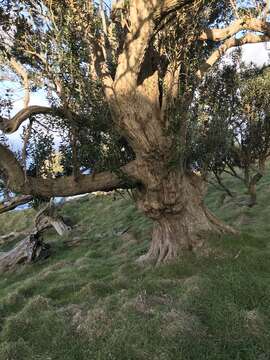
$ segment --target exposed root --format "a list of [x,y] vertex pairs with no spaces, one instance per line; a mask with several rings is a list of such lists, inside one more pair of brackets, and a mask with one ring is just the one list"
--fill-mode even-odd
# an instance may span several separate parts
[[198,212],[198,217],[199,221],[194,221],[194,217],[187,213],[185,215],[179,216],[164,217],[156,222],[153,229],[152,240],[149,251],[144,255],[143,255],[136,261],[139,263],[154,263],[158,265],[162,263],[167,263],[172,261],[185,250],[193,250],[201,247],[204,241],[202,235],[208,233],[213,232],[221,234],[229,233],[230,234],[237,234],[237,231],[230,226],[217,219],[210,211],[202,207]]
[[[157,169],[150,166],[147,173],[146,185],[141,188],[137,195],[137,203],[139,208],[150,218],[154,221],[154,225],[151,244],[148,253],[140,258],[138,262],[153,261],[158,264],[170,261],[174,259],[184,250],[192,250],[203,246],[203,237],[208,233],[215,232],[221,234],[225,233],[238,234],[231,226],[225,224],[214,216],[205,206],[203,202],[207,188],[205,183],[201,177],[193,173],[184,173],[171,171],[162,173],[163,178],[157,170],[159,167],[157,163]],[[146,186],[149,182],[151,186]]]

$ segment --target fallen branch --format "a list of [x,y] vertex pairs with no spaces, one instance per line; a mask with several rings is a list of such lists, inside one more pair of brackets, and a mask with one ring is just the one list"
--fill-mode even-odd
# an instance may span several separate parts
[[16,232],[12,232],[8,234],[0,236],[0,244],[4,244],[5,242],[5,244],[12,241],[20,236],[25,236],[29,235],[25,232],[18,232],[14,231]]
[[[35,262],[42,259],[49,257],[50,253],[50,246],[44,243],[42,237],[42,233],[51,227],[53,227],[60,236],[62,236],[66,233],[72,229],[64,223],[63,218],[57,215],[54,207],[51,202],[43,208],[38,212],[35,218],[34,223],[35,225],[33,230],[11,250],[4,253],[0,253],[0,272],[8,270],[14,268],[18,264]],[[12,233],[7,235],[7,240],[11,235]]]
[[19,206],[24,205],[28,203],[33,200],[33,197],[30,195],[20,195],[22,196],[17,196],[7,201],[0,203],[0,214],[7,212],[16,208]]

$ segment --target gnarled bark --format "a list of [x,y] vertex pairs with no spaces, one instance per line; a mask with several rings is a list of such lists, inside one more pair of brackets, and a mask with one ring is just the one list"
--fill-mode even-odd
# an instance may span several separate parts
[[222,233],[237,233],[233,228],[225,224],[214,216],[204,205],[203,200],[206,190],[206,186],[200,177],[193,173],[187,174],[183,174],[172,171],[162,177],[159,175],[156,179],[162,179],[162,181],[157,181],[154,187],[154,182],[149,186],[144,186],[137,194],[138,207],[149,217],[154,221],[152,240],[148,253],[139,258],[139,261],[146,261],[150,260],[159,263],[168,261],[175,258],[183,250],[190,250],[195,249],[201,246],[207,233],[211,232]]

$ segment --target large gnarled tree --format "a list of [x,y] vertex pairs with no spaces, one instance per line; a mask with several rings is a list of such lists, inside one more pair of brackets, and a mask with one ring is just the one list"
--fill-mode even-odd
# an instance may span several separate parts
[[[110,8],[101,0],[98,7],[93,1],[67,0],[20,1],[2,2],[0,10],[1,19],[2,59],[6,73],[14,73],[25,89],[24,108],[11,118],[2,117],[0,127],[7,134],[17,131],[23,123],[30,119],[25,136],[25,144],[20,160],[4,145],[0,145],[0,166],[8,178],[9,188],[21,194],[48,197],[73,195],[100,190],[105,191],[123,187],[132,187],[139,208],[154,221],[152,241],[149,251],[143,258],[160,262],[172,259],[183,249],[193,249],[201,244],[199,233],[211,231],[225,232],[233,230],[217,219],[203,204],[206,187],[201,177],[193,172],[188,153],[189,131],[189,108],[196,99],[196,89],[209,69],[215,65],[229,48],[250,43],[270,41],[270,25],[266,20],[266,1],[255,1],[247,8],[240,6],[234,1],[176,0],[143,0],[115,1]],[[49,178],[27,171],[26,150],[34,122],[41,124],[48,119],[64,129],[68,140],[65,147],[69,171],[56,178]],[[37,87],[47,90],[50,106],[29,106],[30,92]],[[91,144],[108,158],[99,166],[95,164],[99,158],[96,151],[91,153]],[[118,149],[121,155],[111,168],[110,155]],[[81,168],[91,170],[90,174],[82,174]]]

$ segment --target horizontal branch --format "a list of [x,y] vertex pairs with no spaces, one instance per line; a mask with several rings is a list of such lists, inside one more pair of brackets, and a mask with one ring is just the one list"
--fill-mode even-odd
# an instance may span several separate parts
[[202,79],[203,77],[212,66],[225,54],[228,49],[235,47],[241,46],[247,44],[265,42],[270,41],[270,36],[266,35],[247,34],[241,38],[231,38],[227,40],[215,51],[212,54],[200,67],[196,74],[199,79]]
[[219,41],[225,40],[233,36],[241,31],[247,30],[256,32],[260,32],[270,36],[270,23],[260,19],[252,18],[243,18],[237,20],[227,27],[220,29],[207,29],[203,31],[199,37],[199,40],[206,41],[206,40]]
[[53,109],[49,107],[41,106],[30,106],[23,109],[10,119],[8,119],[1,117],[0,120],[0,130],[7,134],[11,134],[17,131],[20,126],[24,121],[28,120],[30,116],[41,114],[46,114],[55,112],[56,110]]
[[33,197],[30,195],[21,195],[13,198],[8,201],[7,201],[0,203],[0,214],[7,212],[16,208],[19,206],[26,204],[33,200]]
[[[0,117],[0,130],[4,132],[6,134],[11,134],[17,131],[20,126],[27,120],[32,116],[37,115],[41,115],[50,114],[61,117],[62,118],[67,118],[68,120],[67,112],[62,108],[54,108],[43,106],[36,105],[32,105],[24,108],[21,110],[15,115],[10,119],[4,118],[5,117]],[[73,118],[77,118],[76,114],[73,114]]]
[[8,178],[7,186],[13,191],[26,195],[40,196],[48,198],[58,196],[70,196],[93,192],[96,191],[110,191],[122,187],[130,187],[126,179],[127,177],[134,178],[134,174],[136,173],[136,162],[133,161],[122,167],[118,170],[118,174],[108,171],[100,173],[88,175],[80,175],[76,178],[72,176],[64,176],[54,179],[49,179],[30,177],[25,178],[24,172],[20,164],[11,151],[7,147],[0,144],[0,167],[4,170]]
[[[120,188],[130,187],[131,185],[127,184],[127,181],[114,173],[108,171],[90,175],[79,175],[76,179],[72,176],[65,176],[54,179],[46,179],[29,177],[27,182],[21,190],[22,193],[36,195],[44,197],[53,197],[58,196],[62,197],[78,195],[98,191],[103,191],[105,192],[114,190]],[[131,172],[132,164],[129,164],[121,168],[121,171],[127,176]]]

